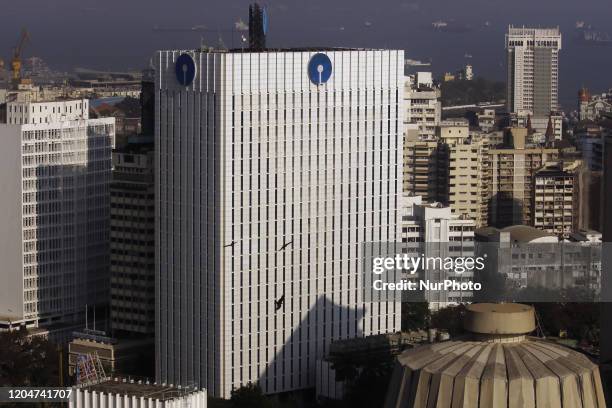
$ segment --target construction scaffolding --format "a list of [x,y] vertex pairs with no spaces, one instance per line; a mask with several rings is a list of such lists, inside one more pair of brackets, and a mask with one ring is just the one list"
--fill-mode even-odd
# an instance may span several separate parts
[[105,372],[97,352],[90,353],[79,355],[77,360],[76,375],[78,385],[86,385],[97,384],[107,379]]

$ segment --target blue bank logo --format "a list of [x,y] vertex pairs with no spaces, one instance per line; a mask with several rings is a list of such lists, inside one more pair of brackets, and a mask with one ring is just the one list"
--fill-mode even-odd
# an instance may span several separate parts
[[316,85],[322,85],[328,81],[332,74],[332,65],[331,61],[328,56],[322,53],[317,53],[311,57],[308,66],[308,74],[311,81],[313,83]]
[[177,59],[175,65],[175,71],[177,80],[180,84],[184,86],[188,86],[192,83],[194,79],[196,74],[196,70],[195,63],[192,57],[188,54],[181,54]]

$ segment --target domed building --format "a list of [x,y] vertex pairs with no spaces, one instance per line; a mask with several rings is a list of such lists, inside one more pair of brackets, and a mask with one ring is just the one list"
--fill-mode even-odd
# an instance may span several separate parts
[[409,350],[398,356],[385,403],[385,408],[542,408],[602,408],[606,405],[598,366],[581,353],[551,342],[526,336],[535,329],[535,317],[533,307],[520,304],[497,304],[484,303],[468,305],[463,327],[472,334],[459,341],[450,341],[423,346]]

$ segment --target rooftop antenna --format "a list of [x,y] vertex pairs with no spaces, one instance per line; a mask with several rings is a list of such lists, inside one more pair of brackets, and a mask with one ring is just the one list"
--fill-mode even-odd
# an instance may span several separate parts
[[249,6],[249,49],[256,51],[263,51],[266,47],[266,36],[268,29],[268,21],[267,12],[265,7],[262,8],[258,3],[254,3]]

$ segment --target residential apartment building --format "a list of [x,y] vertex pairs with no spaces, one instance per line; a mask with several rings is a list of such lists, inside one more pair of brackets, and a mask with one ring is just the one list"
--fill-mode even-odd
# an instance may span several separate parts
[[419,72],[414,75],[406,77],[406,83],[404,89],[405,108],[406,110],[405,120],[406,124],[417,124],[419,131],[418,135],[420,141],[436,141],[436,127],[441,123],[441,91],[439,86],[433,83],[432,72]]
[[559,150],[555,148],[536,147],[526,142],[527,138],[527,128],[508,128],[505,132],[505,146],[489,149],[490,172],[491,178],[490,186],[489,225],[500,228],[513,225],[533,225],[533,203],[534,193],[533,189],[535,173],[548,162],[557,160],[559,156]]
[[426,201],[435,201],[438,197],[438,162],[439,158],[438,151],[438,142],[421,140],[417,131],[408,130],[405,137],[404,144],[403,170],[404,174],[404,192],[408,193],[415,196],[421,196]]
[[450,207],[454,215],[466,217],[474,221],[477,228],[488,224],[488,203],[490,178],[489,163],[489,146],[486,140],[474,140],[468,139],[463,143],[452,145],[444,144],[439,147],[439,159],[440,167],[438,187],[438,198]]
[[533,226],[538,229],[548,232],[564,239],[568,238],[572,233],[578,229],[579,213],[579,201],[578,172],[581,161],[569,166],[565,166],[561,163],[550,164],[535,172],[534,177]]

